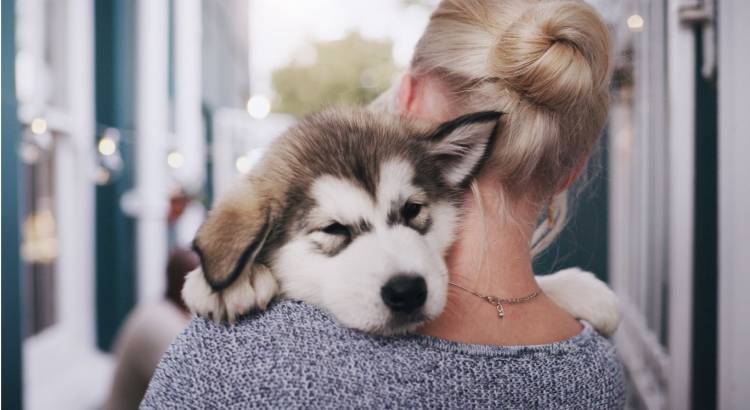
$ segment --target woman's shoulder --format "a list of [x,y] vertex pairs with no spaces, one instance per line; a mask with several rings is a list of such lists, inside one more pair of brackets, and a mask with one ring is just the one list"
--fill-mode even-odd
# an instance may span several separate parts
[[262,311],[256,310],[238,318],[236,323],[231,324],[224,322],[218,323],[202,317],[193,317],[188,327],[180,339],[190,342],[212,340],[230,347],[229,341],[244,345],[250,340],[244,340],[250,338],[253,344],[262,343],[265,338],[272,339],[277,343],[281,337],[286,336],[290,337],[301,336],[306,333],[329,334],[337,332],[338,327],[332,318],[323,311],[308,304],[292,300],[280,300],[272,303],[267,309]]
[[296,350],[302,351],[312,348],[311,343],[316,344],[328,339],[341,338],[347,330],[340,327],[325,312],[305,303],[289,300],[282,300],[271,304],[267,310],[252,312],[239,318],[236,323],[231,324],[224,322],[218,323],[204,317],[194,317],[186,328],[173,344],[165,359],[172,355],[177,355],[181,352],[189,352],[194,360],[187,364],[214,367],[218,369],[231,370],[236,362],[251,361],[276,360],[276,356],[288,356],[291,351]]
[[235,325],[219,324],[196,317],[166,354],[150,386],[143,408],[159,408],[162,403],[193,405],[198,402],[215,404],[230,397],[233,404],[263,402],[280,406],[304,403],[347,403],[356,407],[404,407],[407,403],[440,406],[473,402],[479,406],[505,402],[510,409],[536,403],[544,407],[554,406],[611,408],[620,407],[624,396],[622,389],[622,371],[611,343],[585,324],[583,332],[570,339],[546,345],[512,347],[464,344],[420,335],[389,337],[369,335],[339,326],[330,315],[315,307],[300,302],[284,301],[273,304],[268,310],[243,317]]
[[446,351],[457,355],[472,356],[483,356],[487,361],[497,360],[504,361],[517,360],[519,365],[526,365],[530,368],[534,368],[540,365],[555,362],[565,362],[568,369],[577,371],[588,366],[593,363],[597,365],[597,369],[606,369],[619,377],[618,373],[622,371],[621,364],[615,348],[611,341],[597,332],[588,322],[581,321],[583,328],[577,335],[561,341],[545,344],[531,345],[505,346],[461,343],[423,335],[414,336],[418,343],[430,349]]
[[513,346],[498,346],[460,343],[422,335],[416,337],[416,341],[427,349],[450,353],[445,361],[464,371],[453,380],[476,389],[475,393],[489,398],[490,402],[497,400],[505,401],[509,408],[526,408],[535,403],[532,407],[543,408],[559,407],[566,408],[623,408],[625,399],[624,369],[612,342],[600,334],[587,322],[582,322],[583,330],[571,338],[548,344]]
[[[270,369],[287,367],[310,348],[309,342],[334,337],[338,326],[321,311],[303,303],[286,300],[274,303],[267,310],[254,312],[239,318],[235,324],[219,323],[200,317],[193,317],[188,325],[172,344],[162,358],[151,380],[141,408],[162,408],[167,403],[176,408],[192,408],[201,403],[210,403],[212,407],[220,404],[212,400],[222,396],[224,390],[251,377],[268,377]],[[261,379],[255,387],[265,385]]]
[[[612,342],[598,333],[588,322],[582,322],[583,328],[576,336],[560,341],[547,344],[516,346],[498,346],[460,343],[419,334],[410,334],[398,336],[377,336],[346,328],[337,323],[333,317],[323,310],[303,302],[284,300],[270,306],[268,310],[244,316],[234,325],[220,324],[201,318],[194,318],[187,330],[176,342],[186,344],[185,349],[202,356],[206,366],[214,367],[216,373],[246,372],[247,366],[286,366],[305,372],[330,362],[341,371],[353,366],[358,362],[377,361],[371,369],[390,367],[409,372],[412,366],[405,370],[400,368],[399,363],[439,363],[444,371],[432,374],[436,379],[453,377],[448,369],[452,365],[457,372],[482,368],[489,375],[504,377],[504,372],[524,374],[533,379],[557,378],[569,387],[575,385],[611,389],[612,385],[621,384],[624,376],[620,359]],[[473,377],[469,371],[459,378]],[[499,374],[493,368],[501,369]]]

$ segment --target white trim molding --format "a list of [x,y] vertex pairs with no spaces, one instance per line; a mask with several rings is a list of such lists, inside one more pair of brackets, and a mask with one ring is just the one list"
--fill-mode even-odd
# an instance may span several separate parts
[[95,170],[95,159],[93,141],[95,133],[94,78],[94,5],[92,0],[68,0],[66,35],[68,88],[69,138],[61,139],[56,159],[57,184],[55,193],[57,202],[59,234],[58,285],[57,291],[60,323],[84,340],[88,348],[96,349],[95,325],[95,276],[94,271],[95,227],[95,188],[92,176]]
[[[616,337],[617,345],[630,377],[632,405],[648,408],[690,409],[691,392],[693,285],[693,218],[694,186],[695,41],[694,30],[681,22],[679,10],[687,4],[687,0],[669,0],[665,2],[642,2],[632,11],[641,15],[644,21],[643,30],[623,34],[632,49],[632,58],[625,54],[624,60],[632,61],[633,83],[620,88],[613,101],[610,120],[610,282],[624,304],[624,321]],[[624,71],[630,68],[622,61]]]
[[750,241],[750,119],[746,101],[750,95],[750,48],[747,43],[750,33],[750,2],[745,1],[725,0],[719,3],[719,83],[718,87],[719,103],[719,262],[719,357],[718,368],[719,390],[719,409],[745,408],[750,402],[750,390],[747,386],[747,380],[750,375],[750,310],[750,253],[745,248]]
[[158,299],[163,294],[165,286],[164,275],[167,258],[167,225],[166,218],[169,207],[167,181],[168,172],[166,159],[169,135],[168,128],[169,108],[168,83],[168,61],[169,51],[168,42],[169,16],[167,0],[137,0],[137,17],[136,136],[136,199],[138,203],[137,242],[138,301],[142,302]]
[[681,23],[679,9],[693,2],[684,0],[668,0],[668,77],[670,169],[669,258],[669,284],[670,288],[668,332],[670,363],[668,409],[690,409],[691,395],[693,284],[693,247],[695,158],[695,132],[693,119],[695,115],[695,39],[692,27]]
[[178,151],[184,158],[184,163],[174,171],[177,180],[187,191],[196,192],[202,188],[205,180],[206,145],[204,139],[204,129],[201,106],[202,102],[201,86],[202,82],[202,5],[200,0],[180,0],[174,3],[174,82],[175,141],[172,148]]

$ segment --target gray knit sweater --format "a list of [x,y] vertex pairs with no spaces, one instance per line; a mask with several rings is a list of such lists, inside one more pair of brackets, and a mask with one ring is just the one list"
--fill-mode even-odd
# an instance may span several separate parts
[[141,405],[141,409],[272,408],[415,408],[609,409],[624,407],[625,392],[622,368],[609,341],[598,335],[587,323],[579,335],[562,342],[538,346],[508,347],[462,344],[420,335],[393,337],[372,336],[341,327],[326,313],[302,302],[284,301],[275,304],[265,312],[249,315],[233,326],[221,325],[199,318],[194,319],[163,357]]

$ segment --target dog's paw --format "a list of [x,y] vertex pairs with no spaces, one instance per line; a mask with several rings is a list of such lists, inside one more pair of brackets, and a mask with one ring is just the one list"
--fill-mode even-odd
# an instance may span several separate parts
[[595,277],[592,273],[584,271],[578,268],[570,268],[548,275],[537,277],[539,285],[546,295],[556,303],[576,318],[587,321],[600,333],[606,336],[610,336],[615,332],[621,321],[622,313],[620,305],[616,295],[605,283]]
[[194,314],[216,320],[220,320],[224,315],[224,309],[222,301],[216,293],[215,294],[205,279],[201,268],[197,268],[186,275],[185,281],[182,291],[182,298],[189,310]]
[[271,272],[266,266],[253,266],[252,275],[241,274],[235,282],[222,291],[214,291],[207,282],[200,267],[187,274],[182,292],[182,296],[186,305],[192,313],[220,322],[225,319],[230,323],[234,323],[236,318],[256,308],[265,309],[278,292],[279,287]]
[[263,265],[256,265],[253,270],[253,274],[251,279],[253,287],[255,291],[255,303],[258,308],[265,310],[270,302],[279,292],[279,286],[270,269]]

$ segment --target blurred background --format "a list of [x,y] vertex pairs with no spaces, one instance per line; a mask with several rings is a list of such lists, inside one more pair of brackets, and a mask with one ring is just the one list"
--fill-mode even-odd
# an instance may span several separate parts
[[[235,177],[249,170],[272,139],[301,116],[335,103],[367,104],[401,77],[437,0],[139,0],[2,0],[2,408],[57,409],[101,408],[109,400],[131,343],[140,332],[164,331],[167,345],[188,318],[173,293],[194,262],[185,251],[211,203]],[[626,316],[615,338],[629,378],[630,408],[741,408],[750,402],[746,381],[750,373],[750,310],[746,294],[750,289],[750,257],[741,247],[750,241],[750,111],[745,100],[750,93],[750,2],[739,0],[590,0],[610,25],[616,50],[611,118],[576,200],[576,209],[560,239],[537,260],[536,270],[542,274],[577,265],[608,281],[621,298]]]

